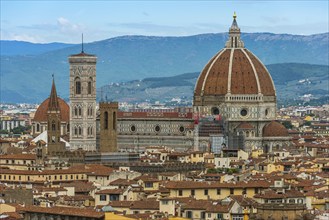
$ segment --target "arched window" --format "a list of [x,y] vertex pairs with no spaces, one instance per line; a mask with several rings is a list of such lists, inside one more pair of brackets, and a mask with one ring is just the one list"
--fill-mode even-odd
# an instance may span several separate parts
[[70,130],[70,127],[68,123],[67,125],[67,132],[71,131]]
[[78,135],[78,128],[76,126],[74,129],[74,135]]
[[52,121],[52,131],[55,131],[56,129],[56,125],[55,121]]
[[113,128],[115,131],[116,127],[116,112],[113,112]]
[[82,128],[80,126],[78,130],[79,130],[79,135],[82,135]]
[[92,116],[93,112],[92,111],[92,106],[90,106],[89,105],[88,110],[87,112],[88,116]]
[[90,76],[88,83],[88,94],[92,94],[92,79]]
[[108,113],[106,110],[104,113],[104,129],[108,129]]
[[40,130],[40,124],[37,124],[36,129],[38,133]]
[[78,110],[76,106],[74,108],[74,116],[77,116],[78,114]]
[[81,82],[79,77],[76,77],[75,80],[75,94],[81,94]]
[[82,116],[82,107],[80,105],[78,108],[78,112],[79,116]]

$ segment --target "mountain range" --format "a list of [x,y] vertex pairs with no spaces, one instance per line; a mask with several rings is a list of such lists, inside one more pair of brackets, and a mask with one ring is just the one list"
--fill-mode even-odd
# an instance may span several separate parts
[[[193,98],[194,87],[197,79],[200,73],[198,72],[182,74],[170,77],[162,77],[146,78],[142,80],[133,80],[128,82],[118,83],[112,83],[98,89],[98,96],[102,99],[114,100],[122,102],[140,103],[141,102],[148,101],[155,102],[153,101],[171,102],[171,100],[179,99],[190,104]],[[293,63],[286,63],[284,64],[273,64],[267,65],[267,69],[271,73],[276,89],[277,97],[280,105],[310,94],[315,98],[319,98],[327,96],[327,100],[329,100],[329,65],[317,65]]]
[[[228,37],[227,32],[217,34],[206,34],[182,37],[123,36],[90,43],[84,45],[85,53],[94,54],[98,57],[97,70],[97,88],[115,83],[128,82],[153,77],[170,77],[185,73],[195,73],[201,71],[203,67],[212,56],[223,47]],[[80,53],[81,45],[64,44],[60,43],[48,44],[37,44],[15,41],[1,41],[1,102],[41,102],[49,95],[51,84],[51,75],[55,74],[56,85],[59,95],[64,98],[68,98],[69,76],[68,55]],[[260,58],[264,64],[292,63],[304,63],[324,65],[328,65],[329,56],[328,47],[329,33],[318,34],[306,36],[298,35],[263,33],[244,33],[241,37],[247,48]],[[287,81],[285,72],[286,64],[284,64],[278,74],[278,81]],[[302,76],[295,72],[299,80],[312,77],[312,69]],[[275,83],[277,79],[273,76]],[[190,83],[194,83],[191,78]]]

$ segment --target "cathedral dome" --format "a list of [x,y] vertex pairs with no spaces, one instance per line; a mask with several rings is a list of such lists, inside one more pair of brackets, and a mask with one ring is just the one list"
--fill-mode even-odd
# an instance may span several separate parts
[[256,56],[248,50],[244,48],[225,48],[219,52],[210,60],[201,73],[196,84],[195,91],[195,95],[199,96],[212,95],[222,95],[231,94],[235,95],[254,94],[262,94],[265,96],[275,96],[275,90],[273,82],[269,73],[266,68]]
[[289,136],[288,130],[280,123],[275,121],[271,121],[271,122],[265,125],[263,129],[263,137],[285,137]]
[[[47,98],[46,100],[42,102],[35,113],[35,115],[32,121],[43,122],[47,121],[47,113],[49,105],[50,98]],[[69,114],[70,110],[69,109],[69,105],[62,99],[58,97],[58,102],[61,114],[61,121],[69,122]]]
[[244,47],[244,44],[240,38],[240,30],[236,21],[236,16],[234,16],[234,20],[230,29],[229,38],[224,49],[220,50],[216,55],[212,57],[201,72],[195,86],[194,95],[199,97],[208,96],[224,96],[228,94],[233,95],[254,95],[275,96],[275,89],[273,81],[267,69],[255,55]]

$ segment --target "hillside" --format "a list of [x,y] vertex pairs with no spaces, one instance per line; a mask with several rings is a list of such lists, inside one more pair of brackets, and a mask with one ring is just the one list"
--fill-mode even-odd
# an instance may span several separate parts
[[[199,72],[193,72],[170,77],[147,78],[142,80],[135,80],[123,83],[113,83],[98,89],[98,97],[102,97],[104,99],[121,101],[134,102],[142,102],[146,100],[154,101],[158,100],[163,101],[169,101],[173,98],[180,98],[183,100],[187,100],[192,101],[195,82],[196,82]],[[276,64],[266,65],[271,74],[276,87],[278,102],[282,103],[293,100],[307,94],[311,94],[316,98],[328,96],[329,90],[329,66],[321,65],[302,64],[292,63],[286,63],[282,64]]]
[[[85,45],[85,52],[98,56],[97,73],[97,83],[98,87],[114,82],[120,82],[153,77],[166,77],[173,76],[183,73],[196,72],[200,71],[210,58],[223,47],[227,39],[227,33],[207,34],[183,37],[163,37],[129,36],[118,37],[91,43]],[[53,50],[40,54],[35,52],[12,56],[1,54],[1,102],[39,102],[49,95],[52,74],[54,73],[59,95],[64,98],[68,97],[69,79],[68,55],[80,52],[80,44],[68,47]],[[261,33],[241,34],[246,46],[266,64],[293,62],[302,63],[323,64],[328,65],[328,45],[329,33],[306,36],[281,34]],[[25,51],[18,44],[17,51]]]
[[57,43],[47,43],[43,44],[39,43],[33,43],[21,41],[15,41],[1,40],[0,43],[1,52],[0,54],[6,56],[30,55],[38,55],[51,51],[62,49],[64,48],[73,46],[73,44]]

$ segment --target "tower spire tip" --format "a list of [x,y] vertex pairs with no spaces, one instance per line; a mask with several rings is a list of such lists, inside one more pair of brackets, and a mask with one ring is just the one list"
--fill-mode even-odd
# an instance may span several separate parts
[[235,11],[234,12],[233,17],[235,20],[237,16]]
[[82,35],[82,48],[81,52],[84,53],[84,47],[83,36],[83,32]]

